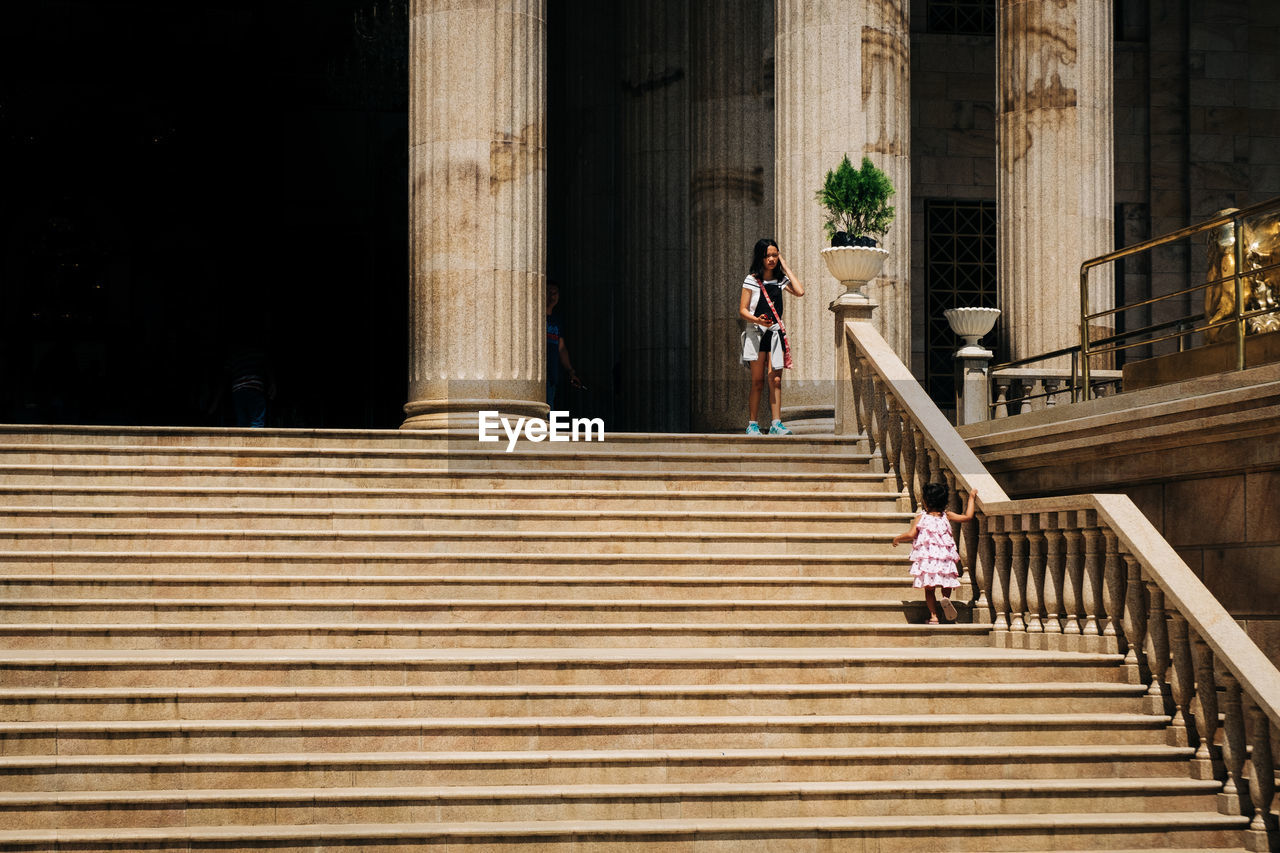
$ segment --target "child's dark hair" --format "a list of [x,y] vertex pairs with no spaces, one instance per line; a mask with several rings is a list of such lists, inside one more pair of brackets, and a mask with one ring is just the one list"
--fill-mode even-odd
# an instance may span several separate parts
[[936,482],[926,485],[923,491],[923,502],[926,510],[930,512],[945,511],[950,493],[948,488],[945,484]]

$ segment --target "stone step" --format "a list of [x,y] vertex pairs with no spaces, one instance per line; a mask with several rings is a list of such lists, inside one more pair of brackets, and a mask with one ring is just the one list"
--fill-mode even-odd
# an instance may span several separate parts
[[[430,649],[383,650],[348,647],[343,649],[71,651],[29,650],[0,652],[0,683],[8,687],[211,687],[236,685],[297,687],[370,685],[377,686],[579,684],[871,684],[919,682],[1014,684],[1027,681],[1128,683],[1130,676],[1119,655],[978,647],[836,648],[822,648],[594,648]],[[917,628],[922,636],[944,636],[956,626]]]
[[383,650],[448,649],[502,650],[523,648],[568,649],[587,647],[622,649],[706,647],[728,649],[767,646],[797,649],[830,647],[834,644],[847,648],[919,647],[924,648],[989,647],[989,626],[964,623],[926,626],[924,605],[902,608],[917,624],[900,621],[886,624],[731,622],[563,622],[515,623],[337,622],[282,624],[259,622],[244,624],[181,622],[158,624],[130,624],[123,622],[87,624],[40,623],[0,625],[0,650],[55,649],[76,652],[83,650],[193,650],[290,649],[337,650],[351,648]]
[[909,553],[904,547],[885,554],[786,554],[784,559],[748,551],[711,554],[687,551],[664,554],[640,552],[562,554],[519,554],[497,551],[450,553],[405,550],[397,553],[307,551],[181,551],[164,549],[130,552],[95,550],[0,550],[0,570],[9,575],[41,575],[49,577],[103,572],[171,574],[212,571],[227,577],[243,575],[259,578],[306,573],[373,579],[412,572],[425,575],[514,576],[594,575],[600,577],[641,574],[668,577],[698,576],[720,578],[767,575],[794,578],[797,584],[813,576],[878,577],[893,575],[904,580],[909,579]]
[[[545,489],[389,488],[262,488],[155,486],[71,486],[46,484],[25,486],[0,485],[0,503],[14,508],[43,506],[208,508],[317,509],[373,509],[390,508],[403,510],[468,509],[570,510],[575,509],[653,511],[730,511],[747,509],[741,488],[728,490],[590,489],[564,489],[552,492]],[[891,512],[899,509],[899,494],[871,488],[860,491],[788,491],[787,506],[799,512]]]
[[[125,427],[103,426],[0,424],[0,444],[8,446],[78,446],[125,447],[286,449],[331,450],[395,449],[435,452],[454,450],[502,450],[507,445],[477,442],[475,430],[445,434],[409,430],[255,429],[200,427]],[[789,451],[818,453],[865,445],[865,438],[810,435],[753,439],[739,433],[687,433],[675,434],[606,432],[605,442],[553,443],[520,442],[521,451],[533,453],[590,452],[595,449],[622,450],[666,449],[729,452],[756,447],[763,441],[784,441]]]
[[764,629],[785,625],[821,624],[833,627],[919,621],[928,614],[919,598],[892,600],[848,599],[790,600],[783,598],[754,600],[674,598],[636,599],[547,598],[543,599],[322,598],[300,599],[220,598],[210,597],[190,599],[106,598],[0,599],[0,623],[9,629],[46,624],[72,629],[97,625],[212,625],[243,630],[269,629],[289,625],[344,625],[484,627],[491,624],[604,624],[650,625],[755,624]]
[[[326,574],[281,575],[275,576],[220,574],[0,574],[0,601],[144,598],[152,602],[201,597],[281,601],[347,599],[441,600],[454,599],[604,599],[645,600],[712,599],[736,601],[823,601],[856,600],[907,602],[919,597],[905,568],[893,575],[805,577],[800,584],[795,576],[721,575],[718,567],[714,576],[635,575],[423,575],[358,576]],[[970,598],[967,583],[951,595],[959,602]]]
[[[55,486],[281,489],[385,488],[501,490],[540,488],[550,493],[578,490],[648,490],[659,494],[688,490],[722,492],[742,489],[744,478],[742,471],[720,472],[668,467],[659,471],[635,469],[512,468],[499,470],[467,467],[451,462],[418,468],[384,468],[249,466],[244,465],[219,467],[106,465],[102,466],[0,465],[0,480],[11,486]],[[792,491],[845,493],[881,488],[896,492],[897,486],[887,485],[892,477],[855,467],[837,470],[828,469],[812,472],[794,472],[784,469],[770,470],[770,486],[777,494]]]
[[[625,447],[580,443],[554,451],[529,450],[523,441],[510,453],[499,447],[373,448],[331,447],[326,448],[181,446],[133,446],[0,444],[0,463],[6,466],[149,467],[287,467],[296,470],[342,468],[351,470],[418,469],[441,466],[496,471],[589,470],[602,473],[612,470],[660,472],[670,469],[690,471],[748,474],[759,469],[759,453],[743,442],[737,452],[676,445]],[[875,456],[848,447],[832,446],[819,454],[785,442],[773,442],[767,455],[772,469],[794,473],[813,473],[832,470],[864,470]]]
[[207,752],[256,753],[360,750],[470,750],[647,748],[700,749],[715,743],[731,743],[740,748],[786,747],[929,746],[944,748],[957,741],[972,745],[1159,745],[1165,741],[1168,718],[1126,713],[840,715],[602,716],[340,718],[336,719],[23,722],[0,722],[0,753],[7,755],[82,755]]
[[115,756],[2,756],[0,762],[3,790],[14,792],[132,791],[203,788],[231,789],[258,785],[320,789],[348,786],[427,786],[497,784],[603,784],[624,780],[637,784],[777,781],[781,782],[947,780],[1119,779],[1137,777],[1187,779],[1187,764],[1195,749],[1162,745],[982,746],[954,743],[942,751],[934,747],[799,748],[648,750],[643,749],[312,753],[248,755],[189,753],[178,755],[139,754]]
[[841,553],[893,557],[890,532],[794,532],[770,533],[767,538],[745,532],[695,531],[585,531],[573,529],[512,531],[490,530],[431,531],[427,530],[245,530],[233,528],[181,529],[120,529],[97,527],[51,529],[0,527],[0,551],[40,551],[117,550],[123,559],[136,550],[233,551],[313,551],[335,553],[397,552],[401,551],[454,553],[503,550],[521,554],[637,553],[680,554],[695,551],[707,554],[740,554],[746,544],[758,544],[761,558],[780,562],[794,555]]
[[0,793],[0,822],[12,829],[99,829],[104,826],[163,827],[219,827],[230,823],[302,826],[333,822],[380,823],[484,821],[720,819],[746,814],[759,818],[910,816],[1035,815],[1196,810],[1223,787],[1219,782],[1166,778],[1060,780],[930,780],[786,782],[619,783],[385,787],[360,786],[322,789],[254,788],[237,791],[211,789],[114,792]]
[[419,687],[275,688],[181,688],[47,689],[0,688],[0,722],[165,721],[188,719],[238,719],[376,717],[587,715],[728,715],[854,714],[997,713],[1016,707],[1020,713],[1048,713],[1068,708],[1074,713],[1140,713],[1145,686],[1102,683],[938,684],[832,685],[635,685]]
[[509,509],[332,509],[65,507],[28,507],[0,506],[0,516],[6,529],[54,531],[83,529],[192,531],[210,528],[217,530],[315,532],[443,532],[487,531],[512,534],[543,533],[547,531],[604,532],[619,535],[713,532],[744,535],[799,533],[840,533],[856,530],[860,536],[882,534],[887,540],[909,528],[913,516],[907,512],[788,512],[782,515],[758,502],[755,508],[743,501],[735,511],[557,509],[553,510]]
[[820,850],[874,849],[880,853],[916,853],[925,850],[953,853],[1023,851],[1115,850],[1121,848],[1174,849],[1239,847],[1248,818],[1201,812],[1062,813],[1049,815],[1016,815],[825,817],[747,817],[714,819],[590,820],[388,824],[319,824],[307,826],[240,826],[74,830],[0,830],[0,845],[19,851],[57,851],[99,849],[108,844],[139,851],[163,849],[304,849],[321,853],[358,849],[365,853],[384,853],[444,845],[496,853],[554,847],[595,853],[639,846],[673,853],[742,850],[746,844],[775,853],[816,853]]

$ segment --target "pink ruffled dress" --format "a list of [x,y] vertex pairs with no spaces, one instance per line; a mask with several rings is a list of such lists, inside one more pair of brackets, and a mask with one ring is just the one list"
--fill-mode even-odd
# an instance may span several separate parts
[[910,556],[912,563],[911,574],[914,578],[913,587],[917,588],[930,587],[957,588],[960,584],[958,569],[959,555],[952,533],[951,524],[945,516],[934,516],[923,511],[916,525],[916,534]]

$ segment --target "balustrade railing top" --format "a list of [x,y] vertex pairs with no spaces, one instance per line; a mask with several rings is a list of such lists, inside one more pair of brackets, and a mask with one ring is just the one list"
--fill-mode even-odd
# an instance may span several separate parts
[[1169,716],[1169,737],[1196,748],[1188,771],[1196,777],[1221,779],[1220,811],[1253,816],[1245,841],[1250,850],[1280,849],[1273,806],[1275,787],[1273,728],[1280,726],[1280,673],[1126,495],[1090,494],[1012,501],[869,322],[855,320],[844,323],[857,426],[899,485],[902,497],[918,508],[925,484],[944,480],[952,489],[952,508],[958,509],[970,490],[978,490],[978,517],[956,529],[963,564],[971,574],[974,621],[991,623],[993,643],[1009,647],[1120,654],[1124,665],[1148,684],[1148,710]]

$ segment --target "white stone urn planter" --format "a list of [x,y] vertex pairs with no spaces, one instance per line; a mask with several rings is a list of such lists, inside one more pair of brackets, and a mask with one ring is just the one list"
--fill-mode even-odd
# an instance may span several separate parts
[[990,332],[1001,313],[1000,309],[981,307],[965,307],[944,310],[944,314],[953,332],[964,339],[964,346],[956,353],[956,357],[991,357],[992,353],[981,346],[978,341],[985,335]]
[[861,288],[868,281],[878,276],[889,254],[888,249],[865,247],[840,246],[822,249],[821,253],[831,274],[846,288],[846,296],[851,296],[860,301],[867,301],[867,297],[861,293]]

